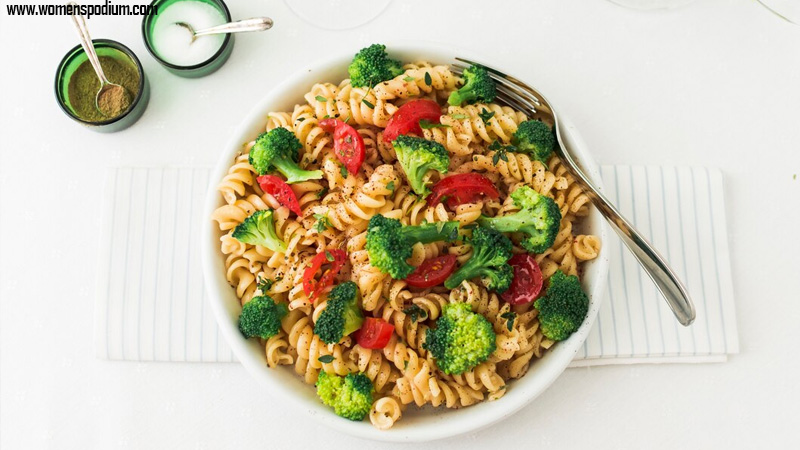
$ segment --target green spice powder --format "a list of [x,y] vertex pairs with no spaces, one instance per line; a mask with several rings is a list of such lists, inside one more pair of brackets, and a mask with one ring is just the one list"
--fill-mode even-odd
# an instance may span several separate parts
[[[105,116],[96,107],[96,96],[100,86],[100,82],[90,62],[87,60],[80,65],[69,79],[68,92],[69,101],[75,114],[84,121],[97,122],[114,118]],[[99,56],[99,60],[105,74],[109,81],[122,86],[127,89],[131,99],[137,95],[140,79],[138,71],[132,64],[128,64],[109,56]],[[118,116],[127,111],[127,106],[124,110],[120,110]]]

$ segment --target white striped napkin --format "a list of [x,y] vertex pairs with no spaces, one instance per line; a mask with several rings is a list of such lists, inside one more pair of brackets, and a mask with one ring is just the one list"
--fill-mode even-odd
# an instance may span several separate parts
[[[605,166],[601,171],[609,197],[663,253],[687,285],[697,308],[697,321],[689,329],[680,326],[650,280],[615,236],[606,242],[611,262],[606,296],[596,324],[572,366],[648,362],[705,362],[724,361],[728,355],[739,352],[726,231],[722,178],[719,170],[681,168]],[[220,336],[206,301],[198,249],[201,207],[209,180],[208,168],[121,168],[110,168],[107,179],[105,217],[101,247],[95,314],[95,342],[97,358],[146,361],[235,362],[235,357]]]

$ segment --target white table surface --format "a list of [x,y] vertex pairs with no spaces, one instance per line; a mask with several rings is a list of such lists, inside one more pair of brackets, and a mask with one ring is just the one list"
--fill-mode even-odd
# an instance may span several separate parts
[[3,51],[0,94],[0,441],[2,449],[229,448],[351,448],[375,445],[321,427],[298,411],[277,405],[238,364],[175,364],[102,361],[93,358],[92,322],[102,184],[106,166],[121,163],[173,164],[212,163],[239,119],[277,82],[323,55],[328,48],[342,46],[356,50],[367,44],[400,38],[436,41],[495,55],[508,71],[535,82],[563,112],[568,113],[601,163],[715,166],[724,170],[741,352],[723,364],[617,366],[568,370],[548,391],[509,421],[466,437],[417,446],[444,450],[470,447],[513,448],[524,440],[529,448],[800,448],[800,365],[795,344],[800,340],[800,238],[800,105],[800,28],[782,21],[750,0],[702,0],[675,11],[645,13],[623,9],[603,0],[555,0],[495,2],[464,0],[455,3],[395,0],[374,23],[337,33],[310,27],[279,1],[228,0],[235,18],[269,14],[276,21],[275,29],[260,35],[239,36],[231,59],[217,74],[188,81],[168,74],[145,52],[138,17],[94,17],[89,22],[95,38],[113,38],[130,46],[143,61],[152,86],[152,99],[143,119],[126,131],[106,136],[82,129],[64,116],[55,103],[51,87],[57,62],[78,41],[67,17],[11,17],[0,11],[0,47]]

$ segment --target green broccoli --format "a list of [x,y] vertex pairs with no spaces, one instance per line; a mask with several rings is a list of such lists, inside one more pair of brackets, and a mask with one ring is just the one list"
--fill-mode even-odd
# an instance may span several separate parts
[[465,280],[480,277],[484,280],[488,288],[500,293],[506,291],[509,287],[513,278],[513,270],[507,262],[512,257],[512,242],[500,232],[488,228],[478,227],[473,230],[470,242],[473,248],[472,256],[456,271],[445,280],[445,288],[452,289],[457,287]]
[[333,407],[336,414],[347,419],[355,421],[363,420],[368,414],[372,405],[374,388],[368,376],[362,373],[348,373],[344,378],[321,371],[316,384],[318,397],[328,406]]
[[448,99],[448,103],[453,106],[459,106],[463,103],[473,103],[478,102],[489,103],[493,101],[496,95],[496,87],[495,82],[490,76],[485,67],[474,65],[464,70],[463,75],[465,83],[460,89],[451,93]]
[[276,252],[285,252],[287,248],[286,243],[279,238],[275,228],[273,210],[269,209],[267,210],[259,210],[253,213],[234,229],[232,236],[239,241],[248,244],[262,246]]
[[238,322],[239,329],[246,338],[259,337],[263,339],[268,339],[277,334],[280,328],[282,319],[287,315],[288,311],[287,305],[283,303],[277,303],[270,297],[265,295],[254,297],[243,306]]
[[342,338],[359,329],[364,320],[360,305],[360,292],[355,282],[348,281],[333,288],[328,295],[327,306],[321,313],[314,327],[314,333],[318,335],[323,342],[330,344],[338,343]]
[[496,335],[490,322],[482,315],[472,312],[470,305],[466,303],[451,303],[444,306],[441,317],[436,321],[436,328],[430,329],[427,333],[424,348],[431,352],[436,361],[437,367],[446,374],[460,374],[470,370],[487,359],[496,348]]
[[582,289],[578,277],[574,275],[567,276],[562,271],[557,271],[551,277],[545,294],[534,303],[534,307],[539,311],[539,320],[542,332],[547,338],[558,341],[568,338],[573,332],[579,328],[587,314],[589,305],[589,299]]
[[537,120],[529,120],[520,123],[517,130],[512,137],[512,144],[516,147],[516,151],[531,155],[535,159],[542,162],[546,162],[556,145],[556,138],[552,129],[546,124]]
[[381,272],[390,274],[394,279],[404,279],[416,269],[406,261],[412,254],[412,246],[417,243],[428,243],[442,241],[453,241],[458,237],[459,222],[455,221],[433,223],[416,226],[403,226],[399,220],[388,218],[377,214],[370,219],[367,229],[366,247],[369,257],[371,266],[378,268]]
[[302,145],[294,133],[283,127],[279,127],[260,135],[251,149],[249,155],[249,162],[254,168],[258,174],[262,175],[274,169],[286,177],[289,184],[310,180],[322,179],[323,173],[319,170],[307,171],[300,168],[296,162]]
[[436,170],[442,173],[448,173],[449,156],[445,148],[440,143],[413,136],[399,135],[392,143],[398,159],[414,192],[424,198],[431,192],[427,185],[429,184],[424,178],[429,170]]
[[479,224],[503,232],[521,232],[527,235],[520,243],[528,252],[537,253],[542,253],[553,245],[560,226],[561,214],[558,206],[552,198],[540,194],[530,187],[526,186],[521,186],[511,193],[512,202],[521,210],[512,214],[493,218],[482,216],[478,219]]
[[389,58],[385,50],[385,45],[378,44],[374,44],[362,49],[355,55],[348,69],[352,87],[366,87],[371,88],[384,81],[389,80],[403,73],[402,65],[399,61]]

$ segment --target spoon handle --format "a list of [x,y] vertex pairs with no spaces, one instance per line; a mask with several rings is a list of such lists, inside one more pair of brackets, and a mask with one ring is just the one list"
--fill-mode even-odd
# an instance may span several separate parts
[[256,18],[251,18],[228,23],[217,26],[195,31],[194,35],[199,36],[215,34],[234,33],[269,30],[272,27],[273,23],[272,19],[265,17],[260,17]]
[[71,16],[78,33],[81,44],[100,81],[102,85],[109,84],[109,82],[105,75],[94,47],[93,42],[90,36],[85,19],[82,14],[78,13],[78,5],[74,2],[69,2],[68,5],[73,5],[73,13]]

